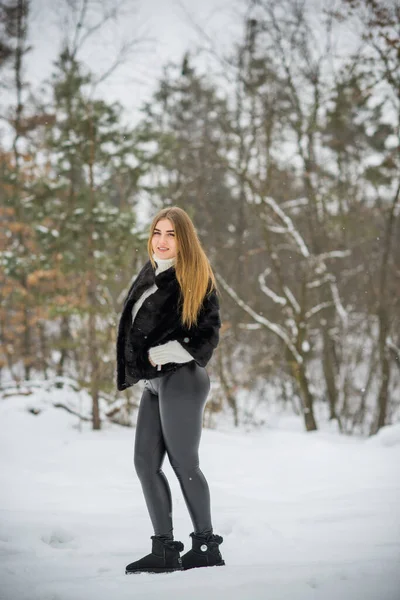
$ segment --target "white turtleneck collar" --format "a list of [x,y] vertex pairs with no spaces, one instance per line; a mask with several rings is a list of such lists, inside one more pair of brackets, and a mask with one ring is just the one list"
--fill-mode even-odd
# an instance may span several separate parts
[[153,253],[153,258],[156,263],[157,263],[156,274],[157,275],[175,265],[176,261],[175,257],[167,259],[162,259],[157,257],[155,253]]

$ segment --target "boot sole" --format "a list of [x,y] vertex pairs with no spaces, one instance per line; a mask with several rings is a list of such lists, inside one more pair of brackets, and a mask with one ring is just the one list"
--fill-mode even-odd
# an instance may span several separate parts
[[125,574],[129,575],[133,575],[143,573],[168,573],[176,571],[180,571],[183,570],[181,566],[176,568],[142,568],[137,570],[131,571],[125,570]]
[[189,567],[183,567],[183,570],[189,570],[195,568],[211,567],[218,566],[225,566],[225,561],[223,560],[213,565],[200,565]]

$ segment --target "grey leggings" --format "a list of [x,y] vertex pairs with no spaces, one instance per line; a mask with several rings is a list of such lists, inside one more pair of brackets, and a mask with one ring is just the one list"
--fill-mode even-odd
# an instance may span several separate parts
[[195,533],[202,534],[212,533],[210,510],[210,496],[207,482],[199,467],[198,450],[201,436],[203,413],[210,386],[209,376],[204,368],[191,361],[173,372],[161,377],[146,381],[140,405],[136,429],[134,458],[135,468],[140,480],[155,534],[173,538],[171,491],[168,482],[161,468],[166,454],[179,481],[192,522]]

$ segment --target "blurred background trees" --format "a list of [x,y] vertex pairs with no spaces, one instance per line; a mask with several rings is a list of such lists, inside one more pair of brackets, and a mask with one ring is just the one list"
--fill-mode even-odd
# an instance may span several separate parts
[[[215,71],[206,71],[190,48],[179,65],[167,64],[151,98],[144,103],[138,123],[127,127],[122,105],[107,103],[97,91],[96,76],[80,58],[79,32],[84,28],[83,11],[76,34],[61,44],[50,81],[44,82],[44,94],[36,98],[28,87],[24,65],[30,2],[17,0],[0,3],[0,84],[14,99],[0,107],[11,133],[0,139],[1,259],[0,282],[1,389],[44,379],[60,386],[67,379],[91,395],[93,427],[100,428],[102,416],[126,424],[133,422],[138,391],[135,387],[120,395],[115,391],[115,334],[125,289],[146,259],[147,224],[137,224],[138,206],[145,206],[148,217],[164,205],[179,205],[191,214],[217,275],[221,292],[222,318],[221,342],[210,367],[213,383],[205,423],[213,427],[219,412],[236,425],[264,422],[269,413],[288,409],[300,417],[309,431],[330,420],[343,433],[372,434],[400,417],[400,147],[400,12],[397,6],[370,1],[343,0],[335,12],[316,7],[310,2],[264,0],[244,2],[243,35],[227,56],[213,56]],[[343,48],[343,31],[357,31],[357,43]],[[95,37],[96,28],[85,29]]]

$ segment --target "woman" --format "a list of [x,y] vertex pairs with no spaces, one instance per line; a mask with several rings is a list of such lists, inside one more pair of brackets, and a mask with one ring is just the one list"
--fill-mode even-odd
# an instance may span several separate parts
[[[135,443],[135,465],[154,530],[151,554],[126,566],[126,573],[151,572],[163,572],[209,566],[224,565],[219,549],[223,537],[213,533],[210,511],[210,496],[207,482],[199,467],[198,449],[200,441],[204,408],[210,387],[210,381],[205,367],[218,343],[220,325],[219,306],[214,275],[191,220],[185,211],[177,207],[162,209],[155,217],[151,225],[148,243],[149,260],[144,266],[130,288],[125,301],[118,330],[117,351],[118,389],[123,390],[143,379],[145,383],[137,420]],[[166,453],[178,478],[193,525],[192,549],[181,557],[183,543],[173,540],[171,493],[167,480],[161,468]]]

